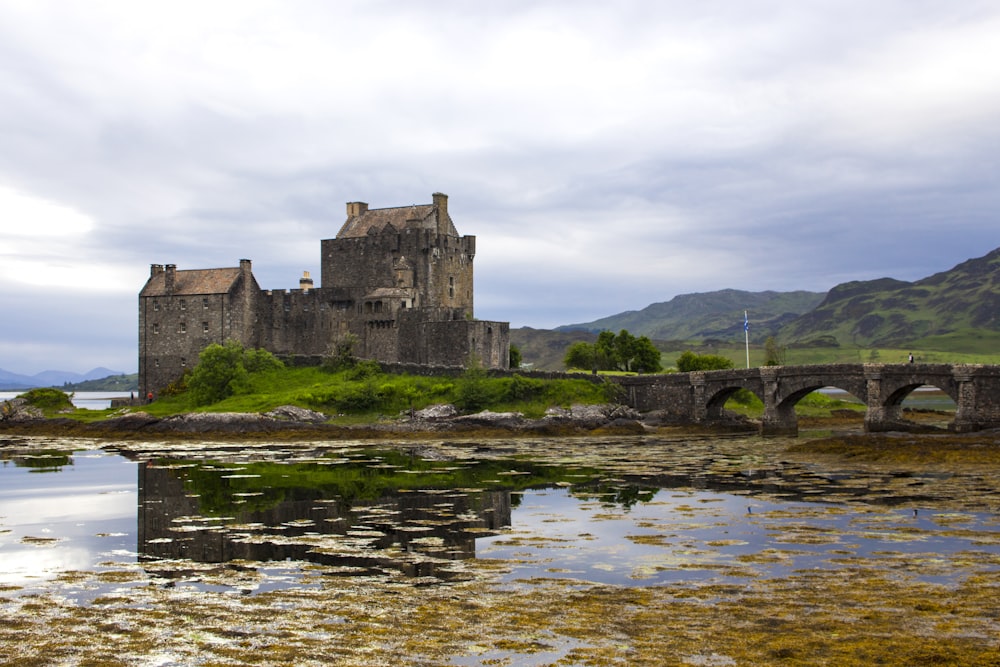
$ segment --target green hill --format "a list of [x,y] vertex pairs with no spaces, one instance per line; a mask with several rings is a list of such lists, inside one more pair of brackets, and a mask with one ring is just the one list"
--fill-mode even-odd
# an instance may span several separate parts
[[829,344],[876,347],[937,346],[947,343],[950,348],[956,344],[995,349],[1000,339],[1000,248],[983,257],[969,260],[949,270],[912,283],[885,278],[872,281],[846,283],[833,288],[817,308],[801,316],[780,331],[782,341],[802,343],[824,341]]
[[114,375],[98,379],[84,381],[76,383],[66,383],[58,388],[67,391],[134,391],[138,389],[138,373],[128,374]]
[[655,303],[639,311],[629,311],[584,324],[576,324],[557,327],[557,331],[583,330],[597,334],[604,330],[619,331],[624,328],[636,335],[645,335],[654,340],[680,340],[727,339],[743,333],[744,311],[749,311],[752,322],[752,330],[755,337],[772,335],[800,315],[809,312],[823,301],[825,294],[805,291],[785,292],[750,292],[732,289],[706,293],[680,295],[667,302]]
[[878,350],[921,350],[972,356],[997,355],[1000,350],[1000,247],[982,257],[968,260],[949,270],[912,283],[890,278],[842,283],[825,294],[809,292],[751,292],[732,290],[680,295],[667,302],[655,303],[639,311],[628,311],[590,322],[563,326],[554,330],[512,329],[511,341],[520,347],[524,361],[542,369],[561,369],[564,349],[575,340],[592,341],[599,331],[624,329],[650,337],[659,348],[670,354],[688,347],[711,351],[743,347],[743,310],[749,311],[751,347],[760,347],[771,336],[789,350],[789,360],[795,359],[794,350],[813,350],[807,356],[813,364],[825,359],[841,361],[848,351],[864,351],[860,359],[876,358]]

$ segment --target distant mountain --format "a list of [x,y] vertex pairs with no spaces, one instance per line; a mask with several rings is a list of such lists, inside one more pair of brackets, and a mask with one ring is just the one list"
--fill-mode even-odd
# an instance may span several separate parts
[[968,260],[951,269],[911,283],[887,278],[877,280],[844,283],[833,288],[819,306],[789,323],[780,333],[782,339],[791,342],[824,342],[828,344],[882,347],[898,347],[921,342],[926,347],[936,339],[960,336],[966,339],[978,338],[994,346],[1000,332],[1000,247],[983,257]]
[[123,375],[122,371],[116,371],[100,367],[83,374],[65,371],[57,371],[53,370],[45,371],[32,376],[18,374],[0,369],[0,390],[24,390],[36,387],[60,387],[68,383],[75,383],[105,378],[111,376]]
[[511,341],[520,348],[524,359],[542,369],[561,369],[566,346],[578,340],[592,341],[600,331],[626,329],[637,335],[646,335],[655,342],[679,342],[705,343],[715,341],[740,342],[743,337],[743,310],[749,311],[751,342],[760,345],[771,335],[784,346],[803,346],[907,348],[973,353],[994,352],[1000,345],[1000,247],[982,257],[968,260],[951,269],[912,283],[890,278],[842,283],[825,294],[810,292],[749,292],[732,290],[680,295],[667,302],[655,303],[639,311],[628,311],[583,324],[564,325],[553,330],[511,329]]
[[557,327],[557,331],[581,330],[593,333],[608,330],[616,332],[625,329],[636,335],[645,335],[654,340],[676,340],[731,339],[735,334],[743,335],[744,311],[749,311],[753,337],[773,335],[785,325],[813,309],[823,301],[825,294],[805,291],[785,292],[751,292],[729,289],[714,292],[680,295],[667,302],[654,303],[639,311],[629,311],[583,324],[575,324]]

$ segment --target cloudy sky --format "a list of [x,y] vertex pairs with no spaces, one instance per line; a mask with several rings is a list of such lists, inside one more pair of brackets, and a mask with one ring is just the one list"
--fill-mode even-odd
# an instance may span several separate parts
[[336,236],[348,201],[367,201],[373,208],[430,203],[433,191],[445,192],[459,233],[477,235],[476,316],[539,328],[588,321],[688,293],[720,289],[825,291],[842,281],[878,278],[920,279],[1000,246],[1000,4],[994,1],[848,0],[449,1],[202,0],[61,2],[2,0],[0,18],[0,368],[29,375],[49,368],[84,372],[98,365],[133,373],[137,365],[137,296],[153,263],[175,263],[179,269],[231,266],[248,257],[263,288],[294,288],[303,269],[319,274],[320,239]]

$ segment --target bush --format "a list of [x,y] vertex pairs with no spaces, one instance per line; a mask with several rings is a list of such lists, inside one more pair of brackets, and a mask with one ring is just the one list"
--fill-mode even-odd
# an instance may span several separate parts
[[505,389],[506,399],[512,401],[524,401],[531,400],[540,396],[545,392],[545,385],[541,380],[529,378],[516,374],[507,380]]
[[19,396],[25,399],[29,404],[37,408],[45,410],[52,410],[71,409],[74,407],[69,395],[59,389],[51,388],[34,388]]
[[491,401],[491,393],[486,374],[480,365],[470,365],[459,380],[457,387],[456,406],[465,411],[478,411],[486,407]]
[[199,362],[187,380],[188,396],[195,406],[210,405],[235,394],[245,394],[251,391],[250,374],[283,368],[283,364],[270,353],[262,349],[246,350],[240,343],[230,340],[223,345],[211,344],[200,353]]
[[676,361],[678,371],[683,372],[687,372],[709,370],[723,370],[732,369],[734,365],[730,359],[719,355],[703,354],[697,354],[690,351],[686,351],[680,355]]

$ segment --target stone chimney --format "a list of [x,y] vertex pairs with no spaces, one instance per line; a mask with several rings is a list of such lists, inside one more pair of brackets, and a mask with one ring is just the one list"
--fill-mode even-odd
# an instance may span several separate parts
[[150,277],[154,277],[160,273],[164,271],[163,265],[157,264],[151,264]]
[[362,215],[368,211],[368,204],[363,202],[347,202],[347,214],[348,218],[356,217]]
[[299,282],[299,286],[303,291],[307,291],[313,288],[314,283],[309,271],[304,271],[302,276]]
[[446,234],[449,229],[448,223],[450,219],[448,213],[448,195],[439,193],[433,193],[432,197],[433,205],[437,212],[437,230],[439,234]]
[[175,287],[176,268],[176,264],[167,264],[165,267],[165,291],[169,294],[173,292]]

